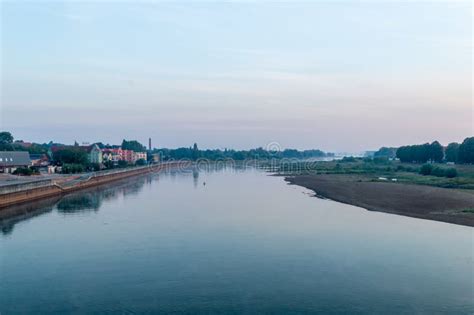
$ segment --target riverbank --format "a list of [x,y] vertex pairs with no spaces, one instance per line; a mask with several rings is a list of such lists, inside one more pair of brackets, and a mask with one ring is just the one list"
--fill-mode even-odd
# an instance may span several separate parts
[[105,184],[114,181],[130,177],[169,169],[186,167],[187,162],[172,162],[168,163],[163,163],[155,165],[110,171],[105,171],[92,173],[88,173],[67,177],[60,180],[45,180],[7,185],[0,186],[0,208],[51,197],[66,194],[75,191]]
[[466,191],[410,184],[372,181],[363,176],[351,175],[332,175],[304,175],[286,176],[285,180],[292,184],[298,185],[313,190],[320,197],[331,199],[336,201],[361,207],[373,211],[377,211],[419,218],[463,225],[474,227],[474,194]]

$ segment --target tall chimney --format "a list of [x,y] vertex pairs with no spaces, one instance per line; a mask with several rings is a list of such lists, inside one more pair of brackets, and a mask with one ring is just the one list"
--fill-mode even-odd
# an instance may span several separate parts
[[151,138],[149,138],[149,151],[153,150],[152,149],[151,144]]

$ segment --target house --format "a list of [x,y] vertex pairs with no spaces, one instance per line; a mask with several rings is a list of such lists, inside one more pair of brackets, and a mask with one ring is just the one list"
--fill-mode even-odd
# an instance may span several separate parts
[[104,148],[106,149],[102,149],[102,153],[103,161],[111,161],[115,163],[123,159],[122,158],[123,153],[121,148]]
[[50,165],[50,160],[46,154],[29,154],[30,159],[31,161],[31,165],[34,167],[45,167],[49,165]]
[[93,144],[93,145],[86,147],[86,151],[88,154],[89,162],[92,163],[96,163],[101,164],[103,161],[103,157],[102,152],[98,145],[97,144]]
[[0,173],[13,173],[17,168],[22,167],[30,167],[31,163],[28,151],[0,151]]
[[145,152],[134,152],[133,157],[134,163],[139,160],[142,159],[146,161],[147,161],[147,153]]
[[122,150],[122,160],[127,161],[129,163],[135,163],[134,156],[134,151],[130,150]]

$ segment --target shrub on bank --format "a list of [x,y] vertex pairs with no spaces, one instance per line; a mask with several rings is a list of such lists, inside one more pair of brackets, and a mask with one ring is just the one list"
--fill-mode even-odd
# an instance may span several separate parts
[[27,167],[18,167],[13,173],[14,175],[29,176],[33,174],[34,172],[33,170]]
[[431,171],[431,174],[430,175],[438,177],[444,177],[445,175],[445,170],[442,168],[438,167],[434,167]]
[[388,157],[383,157],[384,156],[380,157],[374,157],[373,161],[374,161],[375,164],[388,164],[389,162],[389,161]]
[[123,168],[128,166],[128,162],[123,160],[119,160],[118,162],[118,166],[119,168]]
[[454,178],[458,176],[457,170],[454,168],[449,168],[445,170],[445,177],[450,178]]
[[62,173],[67,174],[71,174],[80,173],[84,172],[84,166],[81,164],[64,164],[62,167]]
[[100,171],[101,169],[101,165],[98,163],[90,163],[87,168],[88,170],[95,171]]
[[453,178],[458,176],[457,170],[454,168],[447,168],[437,167],[439,166],[434,167],[430,164],[424,164],[421,168],[420,170],[420,174],[425,176],[429,175],[438,177],[442,177]]
[[424,164],[421,168],[420,170],[420,174],[423,175],[428,176],[426,175],[431,175],[432,169],[433,171],[433,166],[430,164]]
[[143,166],[147,164],[146,160],[142,159],[138,159],[135,164],[135,165],[139,166]]
[[342,163],[348,163],[355,162],[358,160],[355,157],[351,156],[345,156],[339,161]]

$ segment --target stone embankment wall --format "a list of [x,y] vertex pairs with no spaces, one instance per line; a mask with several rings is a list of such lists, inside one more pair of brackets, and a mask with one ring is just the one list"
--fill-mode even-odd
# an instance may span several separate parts
[[9,185],[0,187],[0,208],[9,206],[25,202],[67,193],[70,192],[103,184],[133,176],[154,172],[158,172],[162,170],[173,168],[180,168],[189,166],[190,162],[171,162],[169,163],[163,163],[158,165],[139,167],[131,169],[126,169],[93,173],[84,175],[76,179],[60,184],[56,183],[52,180],[47,180]]

